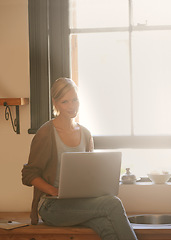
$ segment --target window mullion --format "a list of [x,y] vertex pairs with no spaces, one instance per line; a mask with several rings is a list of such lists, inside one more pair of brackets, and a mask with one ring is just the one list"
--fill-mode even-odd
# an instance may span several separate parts
[[124,32],[129,30],[129,27],[106,27],[104,28],[74,28],[70,29],[70,34],[74,34],[87,33],[103,33],[118,32]]
[[171,25],[163,25],[149,26],[143,24],[143,25],[132,26],[132,31],[146,31],[161,30],[171,30]]
[[132,31],[133,21],[133,17],[132,0],[129,0],[129,60],[130,76],[130,109],[131,113],[130,115],[131,119],[130,123],[131,121],[131,136],[134,136],[134,121],[133,104],[133,80],[132,67],[133,69],[132,62]]

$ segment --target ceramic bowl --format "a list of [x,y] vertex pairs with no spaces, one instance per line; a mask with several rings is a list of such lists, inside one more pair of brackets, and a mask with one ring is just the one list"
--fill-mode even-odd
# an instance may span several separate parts
[[147,174],[151,181],[156,184],[163,184],[167,182],[171,176],[171,174]]

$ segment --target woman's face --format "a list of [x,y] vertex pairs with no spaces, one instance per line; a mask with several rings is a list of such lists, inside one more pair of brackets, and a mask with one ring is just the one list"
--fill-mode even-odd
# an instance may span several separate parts
[[66,118],[75,118],[78,112],[79,106],[79,102],[77,93],[75,89],[73,87],[72,89],[68,91],[65,95],[56,102],[55,101],[55,106],[57,110],[58,112],[59,110],[60,115]]

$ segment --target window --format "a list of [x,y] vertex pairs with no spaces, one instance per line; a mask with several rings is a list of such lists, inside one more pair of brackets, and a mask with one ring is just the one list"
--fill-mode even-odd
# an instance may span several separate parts
[[[120,138],[123,155],[123,168],[127,167],[131,167],[138,177],[144,175],[149,171],[156,170],[171,170],[170,164],[171,154],[170,149],[163,149],[171,146],[171,93],[171,70],[170,66],[171,58],[171,16],[169,12],[171,5],[171,0],[93,0],[70,0],[70,38],[71,70],[72,78],[78,81],[81,104],[79,118],[80,123],[88,127],[95,136],[95,139],[104,142],[101,146],[107,141],[105,148],[116,147]],[[111,136],[108,140],[106,136]],[[128,143],[124,147],[124,142]]]

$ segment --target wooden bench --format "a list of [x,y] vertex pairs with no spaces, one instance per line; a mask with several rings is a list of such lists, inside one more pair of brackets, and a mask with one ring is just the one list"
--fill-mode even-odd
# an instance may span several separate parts
[[[29,224],[29,225],[24,227],[8,230],[0,229],[0,240],[102,240],[92,229],[79,227],[54,227],[45,225],[41,222],[37,225],[30,225],[29,213],[4,213],[0,212],[0,221],[4,220],[9,221],[16,221]],[[165,228],[159,229],[154,227],[150,229],[139,227],[135,227],[134,229],[137,236],[139,240],[171,240],[171,228]]]
[[23,223],[28,223],[29,225],[27,226],[10,230],[0,229],[0,240],[72,240],[99,240],[101,239],[92,229],[80,227],[56,227],[48,226],[41,222],[37,225],[30,225],[29,213],[0,213],[0,221],[4,220],[9,221],[17,221]]

